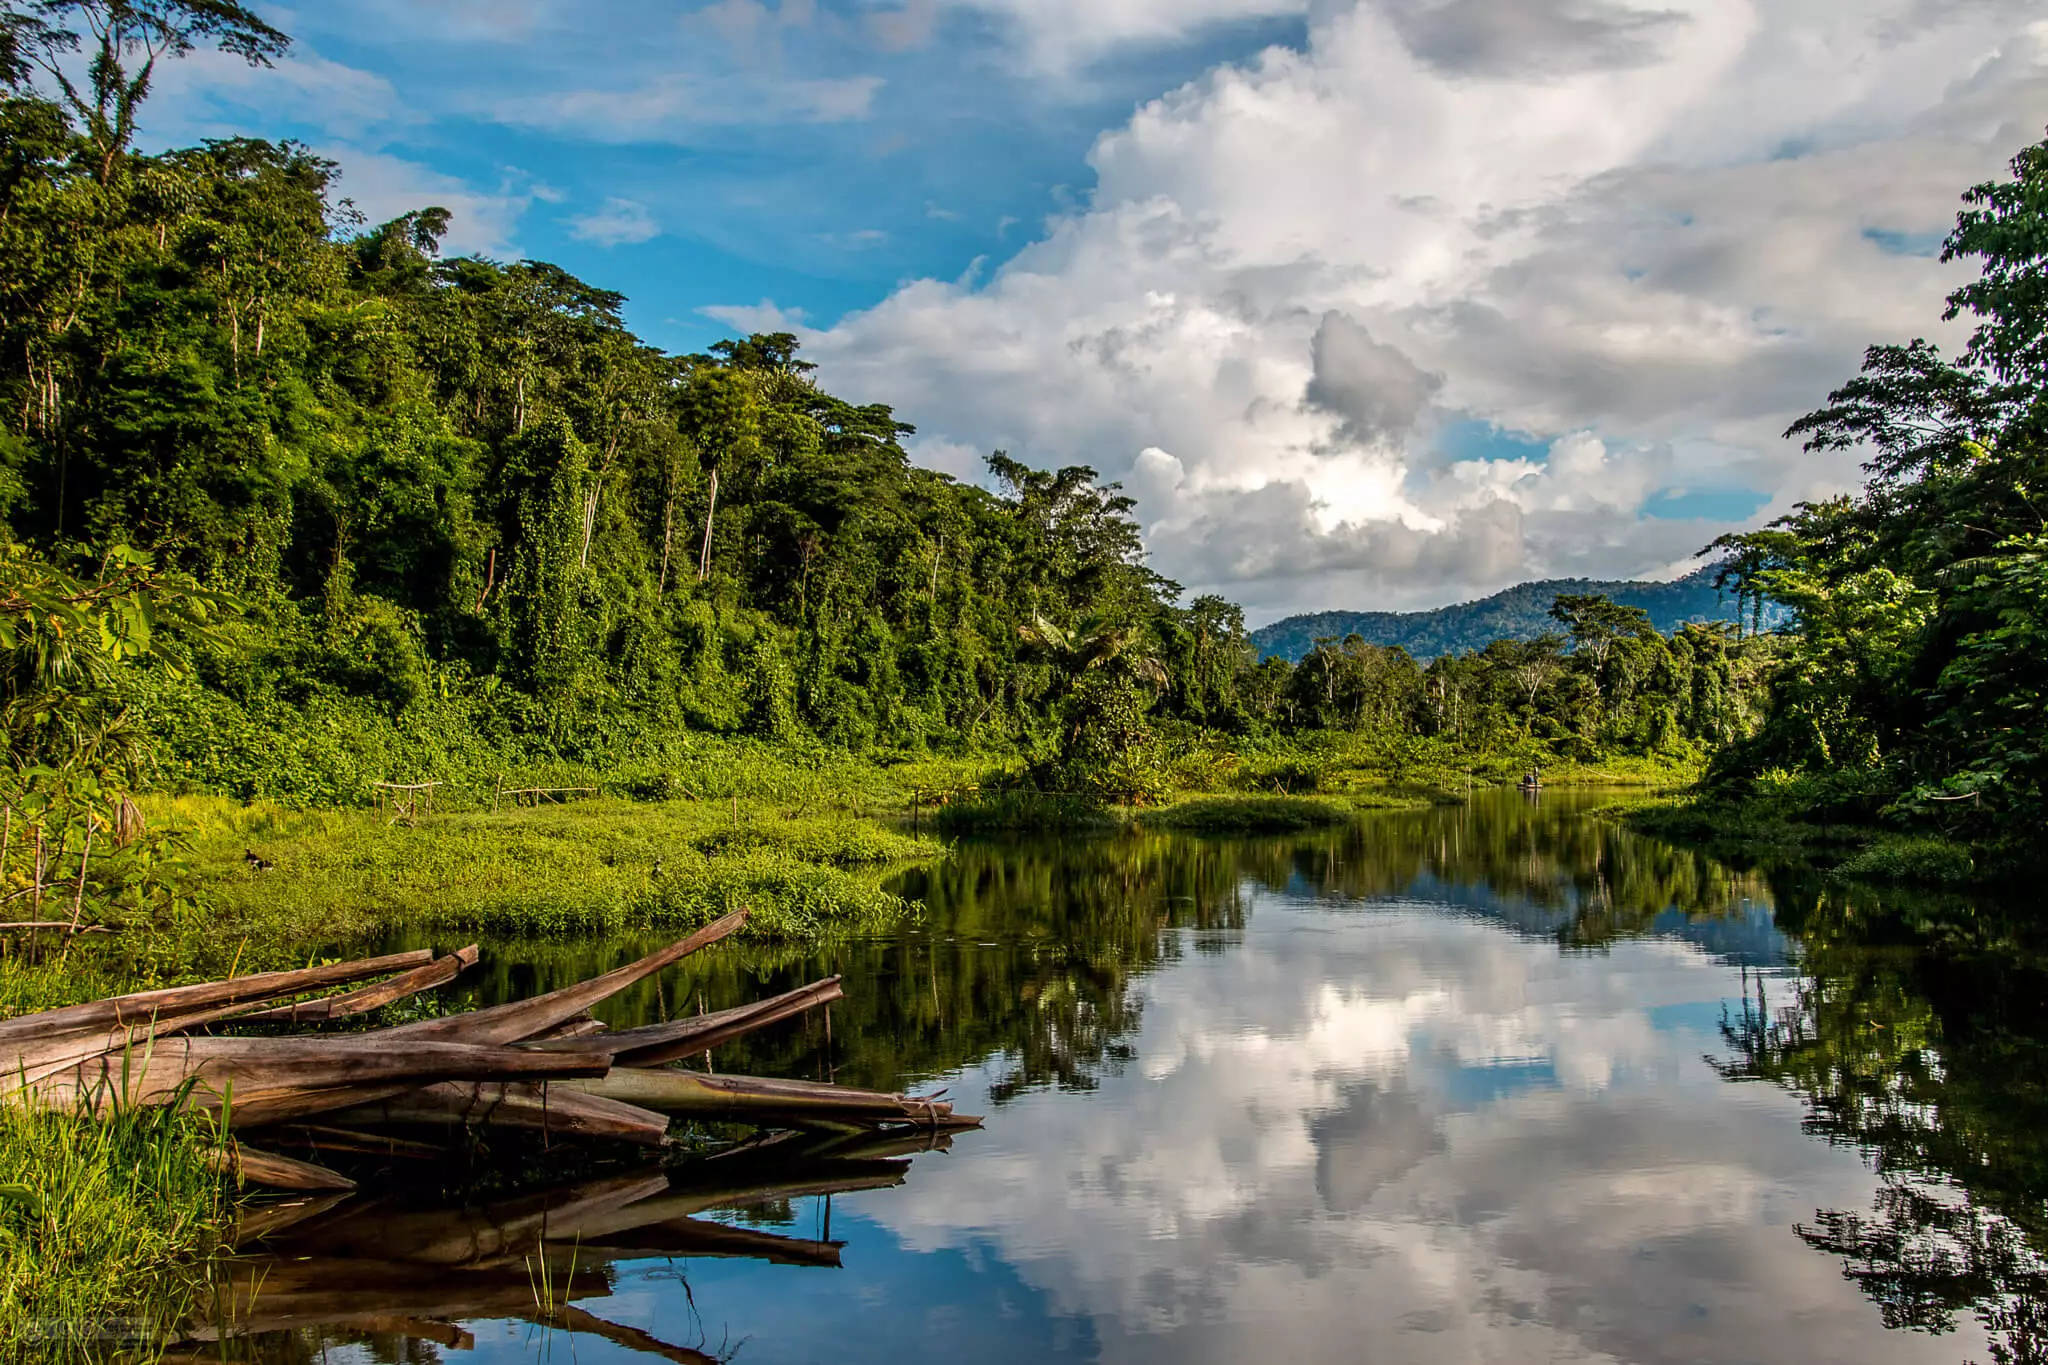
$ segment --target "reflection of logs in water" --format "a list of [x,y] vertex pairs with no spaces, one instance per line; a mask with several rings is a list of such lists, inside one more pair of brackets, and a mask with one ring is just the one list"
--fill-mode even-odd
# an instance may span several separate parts
[[604,1337],[626,1347],[673,1360],[705,1361],[711,1358],[598,1317],[575,1304],[611,1294],[610,1263],[642,1258],[735,1257],[836,1269],[842,1244],[713,1221],[700,1215],[901,1184],[910,1168],[909,1153],[948,1147],[948,1136],[871,1135],[784,1135],[666,1170],[654,1168],[474,1205],[422,1208],[398,1199],[367,1200],[328,1196],[253,1211],[242,1224],[220,1311],[193,1331],[178,1359],[206,1360],[206,1343],[313,1328],[388,1333],[457,1345],[463,1320],[510,1318]]

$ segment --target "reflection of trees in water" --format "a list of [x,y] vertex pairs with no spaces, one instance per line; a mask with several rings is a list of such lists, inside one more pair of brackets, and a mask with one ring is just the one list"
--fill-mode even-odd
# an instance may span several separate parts
[[[1771,1001],[1760,980],[1754,998],[1723,1027],[1733,1055],[1721,1068],[1733,1080],[1767,1080],[1801,1094],[1808,1107],[1807,1132],[1865,1153],[1884,1183],[1870,1212],[1823,1211],[1799,1232],[1812,1246],[1844,1259],[1845,1271],[1878,1303],[1888,1326],[1944,1332],[1964,1313],[1975,1313],[1992,1337],[1997,1362],[2048,1362],[2048,959],[1990,909],[1836,889],[1787,895],[1785,918],[1797,919],[1806,952],[1790,1001]],[[1929,949],[1926,931],[1944,923],[1947,945]]]
[[[724,950],[613,1002],[605,1014],[616,1025],[643,1023],[698,1008],[718,1009],[837,972],[847,977],[847,998],[831,1007],[832,1038],[817,1017],[718,1051],[720,1070],[820,1077],[888,1089],[1002,1056],[998,1100],[1034,1085],[1084,1089],[1132,1055],[1139,1022],[1138,978],[1187,952],[1224,951],[1246,919],[1246,886],[1355,899],[1414,896],[1467,910],[1578,950],[1739,913],[1744,897],[1769,904],[1762,881],[1584,814],[1583,805],[1510,793],[1481,794],[1473,806],[1379,813],[1342,828],[1283,836],[1216,839],[1134,831],[1111,837],[961,843],[945,861],[906,876],[900,891],[927,907],[919,925],[886,941],[844,943],[819,951]],[[496,945],[475,988],[485,1001],[529,995],[603,970],[646,946],[640,940]]]
[[1362,900],[1409,896],[1452,904],[1508,923],[1521,932],[1554,938],[1566,948],[1587,949],[1673,927],[1674,922],[1740,915],[1744,902],[1769,906],[1767,883],[1754,873],[1739,873],[1698,852],[1640,835],[1612,821],[1586,817],[1585,803],[1548,797],[1537,803],[1507,791],[1481,794],[1469,805],[1393,812],[1284,846],[1268,844],[1247,860],[1246,872],[1273,889],[1295,887]]

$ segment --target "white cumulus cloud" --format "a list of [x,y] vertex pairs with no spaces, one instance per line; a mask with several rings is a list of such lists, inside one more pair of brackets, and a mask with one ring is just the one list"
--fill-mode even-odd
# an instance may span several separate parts
[[[855,397],[894,400],[953,468],[963,447],[1002,448],[1040,464],[1088,462],[1137,491],[1156,567],[1196,589],[1231,592],[1260,615],[1321,606],[1426,605],[1545,573],[1630,574],[1673,570],[1727,524],[1647,516],[1672,488],[1751,488],[1775,509],[1854,481],[1854,460],[1800,457],[1777,433],[1853,371],[1867,343],[1953,334],[1937,318],[1962,269],[1897,244],[1942,232],[1964,186],[1991,176],[2048,121],[2048,26],[2000,0],[1937,6],[1918,0],[1335,0],[1310,6],[1255,0],[1036,7],[985,0],[1049,44],[1056,29],[1093,50],[1210,20],[1308,11],[1308,41],[1219,68],[1142,106],[1094,145],[1095,193],[991,275],[906,283],[879,305],[805,336],[829,383]],[[1525,434],[1549,455],[1488,460],[1453,437],[1489,425]]]

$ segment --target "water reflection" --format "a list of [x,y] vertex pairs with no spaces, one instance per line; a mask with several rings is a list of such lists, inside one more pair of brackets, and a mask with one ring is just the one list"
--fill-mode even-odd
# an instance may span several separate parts
[[[1507,795],[1470,806],[1376,815],[1344,829],[1281,839],[1194,840],[1140,834],[1083,843],[971,844],[903,888],[929,906],[923,923],[896,937],[797,959],[730,953],[621,1003],[615,1023],[736,1002],[838,970],[848,979],[829,1034],[817,1023],[720,1051],[719,1068],[828,1078],[887,1089],[940,1077],[991,1126],[918,1166],[903,1188],[839,1195],[831,1208],[845,1268],[716,1259],[678,1244],[612,1263],[606,1321],[744,1361],[889,1358],[936,1349],[1013,1360],[1859,1360],[2043,1360],[2043,978],[1981,914],[1949,914],[1720,864],[1585,815],[1583,800]],[[537,947],[484,991],[513,995],[605,968],[637,943]],[[485,1308],[465,1327],[483,1359],[525,1359],[533,1328]],[[626,1351],[616,1334],[576,1340],[579,1360]],[[791,1228],[822,1214],[801,1202],[784,1211]]]
[[1775,999],[1760,986],[1723,1028],[1732,1057],[1722,1067],[1729,1079],[1772,1081],[1804,1099],[1807,1133],[1867,1155],[1882,1182],[1869,1205],[1822,1209],[1797,1231],[1813,1247],[1838,1258],[1894,1328],[1943,1333],[1972,1317],[1990,1334],[1989,1357],[1998,1362],[2048,1362],[2048,998],[2048,963],[2037,927],[1993,908],[1923,896],[1879,896],[1820,888],[1798,902],[1808,970]]

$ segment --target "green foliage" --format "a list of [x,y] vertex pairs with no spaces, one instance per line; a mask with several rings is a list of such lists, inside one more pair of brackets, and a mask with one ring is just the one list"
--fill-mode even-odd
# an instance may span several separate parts
[[620,296],[546,264],[443,256],[449,212],[432,206],[371,226],[334,198],[337,168],[301,147],[238,138],[147,156],[130,148],[119,111],[148,93],[142,50],[117,35],[90,93],[63,84],[62,24],[93,15],[173,56],[209,43],[260,64],[286,41],[228,0],[82,0],[34,10],[58,28],[12,30],[17,58],[0,111],[0,514],[13,562],[83,576],[82,544],[130,543],[191,584],[183,600],[233,594],[248,612],[232,642],[171,622],[175,648],[122,670],[100,693],[132,720],[138,781],[303,805],[364,803],[377,780],[433,779],[475,787],[552,766],[702,794],[716,786],[677,754],[680,736],[750,737],[792,749],[1028,757],[1036,786],[1105,802],[1154,803],[1176,786],[1224,787],[1234,779],[1186,730],[1253,738],[1321,729],[1400,734],[1552,765],[1622,754],[1673,760],[1747,732],[1748,642],[1697,632],[1586,653],[1503,645],[1419,664],[1406,653],[1333,638],[1300,667],[1257,659],[1239,610],[1216,596],[1193,600],[1146,568],[1132,500],[1083,466],[1039,471],[996,451],[987,460],[993,492],[910,464],[895,414],[825,393],[786,333],[735,338],[688,357],[662,354],[627,331]]
[[174,1339],[187,1313],[210,1306],[211,1271],[225,1244],[231,1209],[220,1179],[207,1162],[218,1141],[206,1120],[161,1110],[131,1111],[106,1122],[0,1105],[0,1361],[101,1360],[151,1358],[163,1340]]
[[[2025,861],[2048,833],[2048,717],[2041,664],[2048,636],[2043,499],[2048,496],[2048,345],[2048,252],[2048,143],[2015,157],[2012,180],[1977,186],[1945,247],[1944,260],[1975,260],[1981,275],[1950,295],[1948,317],[1970,314],[1977,324],[1961,357],[1950,361],[1925,341],[1870,348],[1862,372],[1791,429],[1812,451],[1864,450],[1872,484],[1862,495],[1806,505],[1765,531],[1727,538],[1733,580],[1744,595],[1766,597],[1791,611],[1793,623],[1770,665],[1768,714],[1758,732],[1722,753],[1710,776],[1723,797],[1750,798],[1780,769],[1829,787],[1851,773],[1860,798],[1852,810],[1816,789],[1821,804],[1794,813],[1818,819],[1857,818],[1973,842],[1995,851],[1991,863]],[[1954,864],[1921,860],[1887,844],[1866,854],[1867,868],[1907,875],[1961,875]]]
[[1941,886],[1967,886],[1979,879],[1979,871],[1969,849],[1953,841],[1927,836],[1892,836],[1878,839],[1836,866],[1833,874],[1844,878],[1894,884]]
[[1144,825],[1197,833],[1289,833],[1341,824],[1350,819],[1349,811],[1331,802],[1311,799],[1272,797],[1211,798],[1188,801],[1146,813],[1140,818]]

